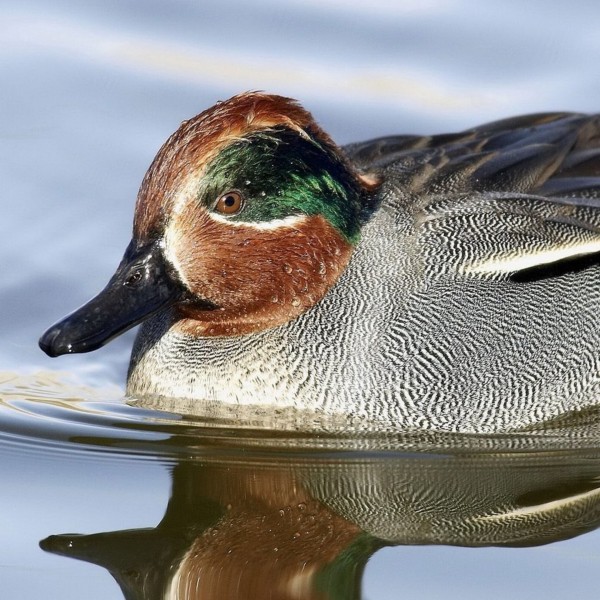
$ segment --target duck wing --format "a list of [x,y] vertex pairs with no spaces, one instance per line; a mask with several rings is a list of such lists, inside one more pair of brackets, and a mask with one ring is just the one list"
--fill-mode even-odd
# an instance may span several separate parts
[[422,137],[416,136],[396,136],[353,145],[344,150],[362,171],[378,170],[393,188],[399,201],[414,219],[415,245],[428,268],[436,271],[497,278],[511,277],[519,273],[545,269],[551,265],[585,259],[592,262],[600,259],[600,117],[566,113],[554,113],[518,117],[490,123],[458,134]]

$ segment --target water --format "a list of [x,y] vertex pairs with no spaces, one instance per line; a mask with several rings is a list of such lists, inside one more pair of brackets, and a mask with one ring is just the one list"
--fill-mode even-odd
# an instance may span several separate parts
[[[132,333],[93,354],[50,360],[37,349],[36,338],[50,324],[99,290],[113,271],[129,239],[134,198],[143,175],[157,148],[180,121],[243,89],[262,89],[297,97],[341,144],[384,134],[451,131],[515,113],[562,109],[597,112],[599,94],[600,9],[594,1],[551,6],[544,2],[471,3],[459,0],[358,3],[345,1],[279,2],[93,1],[80,2],[25,0],[0,3],[0,75],[3,81],[0,120],[0,163],[4,216],[0,221],[0,370],[0,469],[2,473],[0,575],[3,598],[123,598],[124,594],[103,564],[111,566],[130,598],[176,596],[171,577],[177,571],[181,586],[195,587],[193,574],[201,571],[213,597],[274,597],[310,597],[316,586],[340,598],[351,597],[368,556],[361,585],[366,599],[476,597],[585,598],[595,596],[595,573],[599,565],[596,480],[600,469],[596,432],[589,431],[576,437],[439,438],[426,436],[279,433],[258,428],[236,429],[233,422],[201,422],[124,405],[122,391]],[[481,544],[538,543],[567,539],[529,548],[464,548],[421,543]],[[59,553],[87,558],[93,563],[68,559]],[[543,515],[532,526],[524,516]]]
[[[89,389],[52,376],[23,378],[4,376],[1,383],[0,471],[9,484],[3,494],[2,582],[12,597],[109,598],[125,598],[319,598],[358,598],[365,563],[364,585],[366,598],[425,597],[504,597],[532,589],[534,597],[591,597],[598,556],[594,531],[600,521],[600,453],[597,435],[566,438],[558,434],[486,437],[425,434],[319,434],[248,428],[240,429],[222,422],[197,422],[190,418],[125,406],[114,389]],[[477,547],[504,546],[477,550],[416,544],[446,544]]]

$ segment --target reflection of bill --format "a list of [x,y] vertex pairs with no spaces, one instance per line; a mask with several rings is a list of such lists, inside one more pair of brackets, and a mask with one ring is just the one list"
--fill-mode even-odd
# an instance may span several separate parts
[[156,528],[85,535],[54,535],[40,542],[44,550],[103,565],[113,574],[127,599],[258,599],[336,599],[359,598],[362,573],[368,558],[381,546],[399,544],[446,544],[466,546],[533,546],[568,538],[596,528],[600,520],[600,452],[591,450],[539,451],[522,452],[449,452],[437,454],[378,454],[354,453],[341,457],[311,457],[307,454],[277,458],[255,458],[205,462],[181,461],[174,470],[172,493],[164,518]]
[[170,598],[247,599],[270,598],[353,598],[360,588],[362,569],[367,559],[381,544],[361,531],[357,525],[337,515],[307,491],[293,465],[275,466],[255,464],[220,465],[183,462],[174,469],[172,496],[163,519],[155,529],[132,530],[81,536],[70,535],[52,536],[41,543],[43,549],[103,565],[115,577],[127,599]]

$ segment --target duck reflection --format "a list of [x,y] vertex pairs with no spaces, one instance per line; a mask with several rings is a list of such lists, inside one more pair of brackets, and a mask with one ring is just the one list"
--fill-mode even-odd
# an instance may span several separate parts
[[466,546],[534,546],[572,537],[598,527],[600,520],[600,451],[585,449],[562,451],[545,449],[508,451],[491,448],[485,451],[469,449],[421,453],[392,451],[333,453],[305,452],[278,454],[253,450],[247,457],[226,455],[180,460],[172,470],[172,494],[163,518],[156,528],[83,535],[56,535],[43,540],[40,545],[47,551],[95,563],[108,569],[120,586],[126,599],[339,599],[360,598],[361,576],[369,557],[381,546],[400,544],[446,544]]

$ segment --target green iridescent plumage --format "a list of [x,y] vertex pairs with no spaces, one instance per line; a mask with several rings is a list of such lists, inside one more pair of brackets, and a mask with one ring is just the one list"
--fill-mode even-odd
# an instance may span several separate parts
[[241,139],[222,150],[209,166],[203,179],[204,183],[200,192],[201,202],[211,210],[220,195],[231,190],[239,190],[245,198],[244,208],[229,219],[241,222],[268,222],[294,215],[323,215],[343,236],[346,240],[354,244],[358,241],[364,213],[364,194],[355,177],[340,158],[329,149],[311,138],[302,137],[287,128],[277,128],[270,131],[257,133]]

